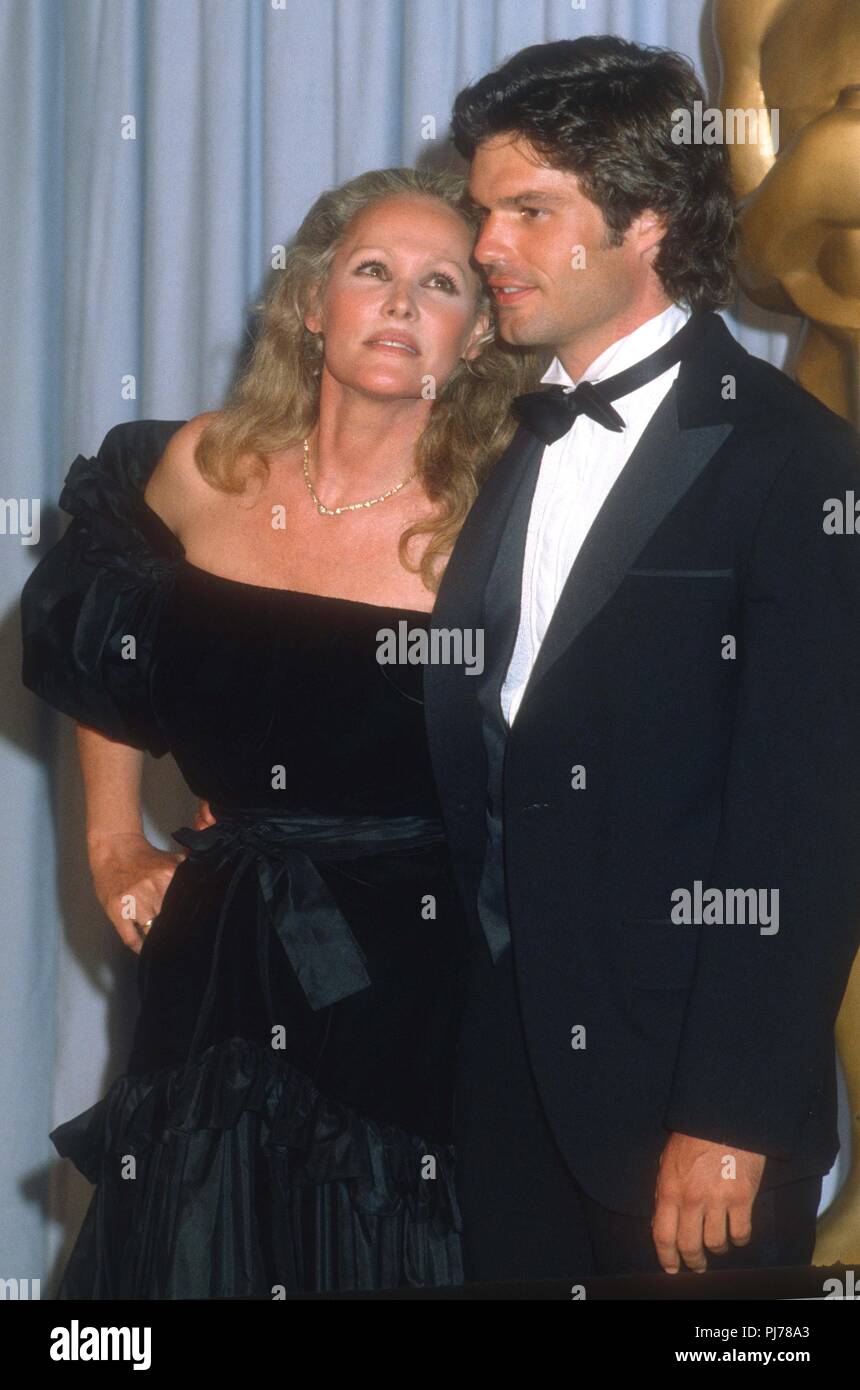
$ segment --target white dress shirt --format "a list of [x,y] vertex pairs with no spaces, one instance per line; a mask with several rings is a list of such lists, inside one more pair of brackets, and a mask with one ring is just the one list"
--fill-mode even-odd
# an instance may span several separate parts
[[[519,627],[515,647],[501,692],[502,711],[509,726],[513,722],[540,647],[572,565],[595,518],[660,403],[677,377],[679,362],[654,379],[613,403],[626,425],[624,431],[614,432],[581,413],[566,434],[544,449],[530,513],[524,557]],[[692,311],[685,304],[673,304],[609,346],[586,369],[579,380],[597,381],[613,376],[651,354],[685,325]],[[571,390],[577,385],[556,356],[541,381],[560,384]]]

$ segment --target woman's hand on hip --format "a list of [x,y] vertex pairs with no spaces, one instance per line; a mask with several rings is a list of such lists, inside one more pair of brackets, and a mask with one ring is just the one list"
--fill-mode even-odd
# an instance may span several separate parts
[[[160,850],[149,842],[143,834],[121,832],[101,837],[97,846],[90,846],[89,861],[96,896],[121,939],[135,954],[139,953],[148,928],[144,925],[159,914],[164,896],[178,866],[187,856],[187,849],[177,852]],[[134,922],[140,923],[141,932]]]

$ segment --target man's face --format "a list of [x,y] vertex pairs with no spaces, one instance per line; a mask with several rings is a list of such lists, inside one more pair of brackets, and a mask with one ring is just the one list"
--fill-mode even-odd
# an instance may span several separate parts
[[470,173],[469,194],[484,210],[484,223],[473,254],[488,276],[498,308],[500,333],[509,342],[525,346],[548,346],[559,352],[600,336],[604,325],[621,322],[655,291],[655,275],[650,266],[664,228],[650,212],[635,219],[619,247],[607,246],[607,229],[599,208],[581,193],[577,175],[544,166],[533,146],[517,135],[503,134],[481,143],[475,152]]

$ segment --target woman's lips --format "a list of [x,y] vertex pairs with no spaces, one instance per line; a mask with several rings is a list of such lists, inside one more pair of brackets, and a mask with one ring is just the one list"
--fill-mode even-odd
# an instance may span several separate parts
[[417,355],[417,348],[405,344],[400,344],[375,340],[368,340],[366,345],[384,352],[412,356]]

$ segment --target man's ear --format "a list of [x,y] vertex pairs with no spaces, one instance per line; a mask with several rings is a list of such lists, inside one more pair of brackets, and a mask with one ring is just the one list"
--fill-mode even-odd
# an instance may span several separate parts
[[483,311],[478,316],[466,346],[462,354],[465,359],[470,360],[479,354],[481,347],[480,339],[488,332],[492,325],[490,315]]
[[664,215],[652,209],[646,209],[635,219],[637,226],[637,235],[640,252],[656,252],[667,230],[667,223]]

